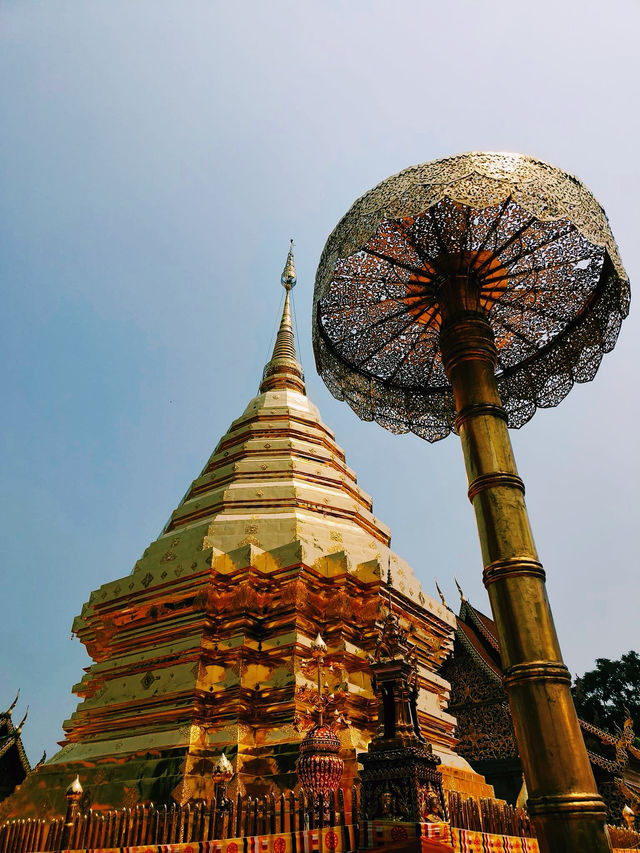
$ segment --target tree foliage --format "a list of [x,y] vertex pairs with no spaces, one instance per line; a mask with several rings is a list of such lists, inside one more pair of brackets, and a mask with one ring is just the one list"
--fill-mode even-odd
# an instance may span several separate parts
[[594,669],[575,679],[572,691],[577,712],[579,717],[612,733],[623,726],[627,709],[634,722],[636,734],[640,734],[640,655],[634,651],[630,651],[617,660],[598,658]]

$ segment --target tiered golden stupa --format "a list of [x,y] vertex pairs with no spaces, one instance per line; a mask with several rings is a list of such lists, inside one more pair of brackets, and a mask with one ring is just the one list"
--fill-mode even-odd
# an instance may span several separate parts
[[411,568],[390,550],[390,531],[372,513],[372,500],[360,489],[333,434],[306,395],[303,372],[296,355],[289,297],[296,278],[291,249],[281,280],[287,294],[272,357],[265,368],[259,392],[221,440],[198,478],[193,482],[158,539],[148,547],[130,575],[102,585],[90,598],[72,627],[95,661],[74,689],[82,701],[66,724],[62,749],[3,804],[0,817],[57,815],[65,812],[64,790],[77,773],[93,808],[211,798],[214,789],[210,771],[223,749],[237,772],[231,788],[252,794],[293,787],[301,733],[294,725],[297,714],[304,711],[305,661],[318,631],[324,636],[334,684],[346,692],[343,710],[351,724],[342,731],[343,786],[350,785],[357,772],[356,752],[365,750],[376,728],[376,703],[373,696],[367,655],[375,645],[376,625],[385,613],[386,571],[390,566],[394,579],[393,606],[417,645],[420,677],[419,717],[423,732],[441,758],[445,786],[485,797],[492,791],[455,752],[455,720],[446,710],[450,685],[435,672],[452,647],[456,622],[453,613],[424,593]]

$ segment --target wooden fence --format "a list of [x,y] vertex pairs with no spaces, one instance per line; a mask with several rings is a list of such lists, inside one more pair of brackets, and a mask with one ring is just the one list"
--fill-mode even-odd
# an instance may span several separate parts
[[[156,807],[151,804],[103,812],[93,811],[76,815],[71,822],[65,824],[65,818],[14,820],[0,825],[0,853],[51,853],[55,851],[190,842],[282,833],[353,824],[356,850],[358,846],[358,788],[351,790],[351,804],[345,810],[345,793],[341,789],[313,802],[301,792],[296,795],[291,791],[278,797],[272,794],[254,798],[240,795],[233,801],[202,803]],[[452,826],[497,835],[534,837],[535,833],[526,812],[506,804],[486,799],[463,798],[458,792],[448,792],[449,819]],[[613,848],[640,849],[640,833],[618,827],[609,827]]]
[[448,795],[449,816],[451,825],[463,829],[468,829],[491,834],[524,837],[535,837],[535,832],[532,826],[527,812],[522,809],[514,807],[502,801],[486,799],[463,798],[459,793],[451,791]]
[[625,849],[630,849],[640,850],[640,832],[625,827],[609,826],[610,839],[614,850]]
[[65,824],[65,817],[54,820],[14,820],[0,826],[0,853],[35,853],[68,850],[191,842],[283,833],[357,823],[357,791],[353,789],[350,814],[346,814],[343,789],[312,802],[301,792],[296,796],[292,791],[277,798],[272,794],[254,798],[239,795],[235,801],[202,803],[156,807],[152,804],[142,804],[135,807],[102,812],[94,811],[76,815],[72,822]]

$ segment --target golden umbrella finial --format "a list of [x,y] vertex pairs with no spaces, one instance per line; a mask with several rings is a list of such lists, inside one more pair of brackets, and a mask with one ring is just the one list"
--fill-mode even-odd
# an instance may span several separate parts
[[579,180],[550,165],[519,154],[474,152],[413,167],[388,179],[355,202],[328,239],[319,264],[314,297],[314,349],[318,371],[335,397],[347,400],[356,413],[397,433],[409,431],[434,442],[454,431],[460,434],[469,484],[468,495],[476,514],[484,566],[483,578],[494,614],[515,730],[530,795],[528,803],[544,853],[608,853],[604,805],[596,787],[571,697],[571,677],[563,662],[545,589],[545,575],[536,551],[507,428],[523,426],[539,407],[557,406],[575,383],[593,379],[603,354],[614,347],[622,320],[629,313],[629,283],[604,211]]

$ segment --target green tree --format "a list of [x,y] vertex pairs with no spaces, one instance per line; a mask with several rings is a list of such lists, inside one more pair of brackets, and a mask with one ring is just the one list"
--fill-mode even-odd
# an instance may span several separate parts
[[595,661],[596,668],[575,679],[572,691],[578,716],[585,720],[613,733],[624,724],[627,709],[634,723],[638,735],[640,726],[640,655],[634,651],[630,651],[617,660],[600,658]]

